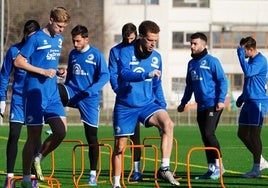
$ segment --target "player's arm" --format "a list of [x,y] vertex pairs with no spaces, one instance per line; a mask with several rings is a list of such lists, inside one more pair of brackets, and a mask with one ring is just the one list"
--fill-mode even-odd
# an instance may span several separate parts
[[53,78],[56,74],[56,70],[52,69],[44,69],[37,67],[34,66],[28,63],[26,58],[24,57],[20,54],[16,57],[16,58],[14,62],[14,65],[19,68],[26,70],[26,71],[34,73],[39,74],[46,77]]

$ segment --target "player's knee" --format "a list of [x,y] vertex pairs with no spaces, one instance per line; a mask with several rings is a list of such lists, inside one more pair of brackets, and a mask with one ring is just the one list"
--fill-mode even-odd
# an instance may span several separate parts
[[166,121],[163,125],[162,129],[162,133],[167,133],[165,134],[173,133],[174,128],[174,124],[173,121],[169,120],[170,121]]
[[55,135],[56,138],[60,141],[61,141],[65,138],[66,134],[66,131],[59,131],[61,132],[56,132],[52,134]]

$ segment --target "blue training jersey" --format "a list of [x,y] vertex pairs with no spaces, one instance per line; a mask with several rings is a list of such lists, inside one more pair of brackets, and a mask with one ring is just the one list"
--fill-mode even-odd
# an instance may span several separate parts
[[135,54],[134,46],[130,45],[125,47],[121,49],[119,54],[118,75],[118,89],[116,99],[116,103],[125,105],[131,107],[142,107],[148,104],[156,101],[156,97],[159,101],[158,102],[162,104],[166,104],[163,93],[162,86],[161,78],[149,78],[149,73],[154,70],[157,69],[162,72],[162,62],[161,55],[157,51],[153,50],[148,58],[144,59],[138,59]]
[[194,93],[195,99],[198,105],[198,110],[202,110],[216,105],[220,102],[224,103],[227,93],[228,85],[226,76],[220,63],[218,59],[214,57],[207,53],[205,56],[198,60],[193,59],[189,61],[187,70],[186,81],[186,86],[185,90],[184,95],[181,101],[182,105],[186,105],[191,98],[193,92]]
[[25,77],[27,72],[14,66],[14,61],[18,54],[22,46],[21,42],[11,46],[8,50],[4,59],[0,75],[0,101],[6,101],[6,96],[11,73],[14,69],[14,79],[12,83],[12,99],[13,103],[15,101],[22,104],[22,95]]
[[89,46],[88,50],[81,52],[74,49],[70,52],[69,57],[67,72],[68,72],[65,83],[67,85],[73,89],[75,93],[83,92],[88,94],[87,95],[91,97],[94,96],[99,96],[103,87],[109,80],[109,73],[106,61],[101,51],[93,46]]
[[[52,37],[47,34],[41,29],[30,36],[27,40],[25,44],[22,48],[20,54],[26,58],[31,60],[28,62],[34,66],[39,67],[45,69],[53,69],[57,70],[60,55],[62,47],[63,38],[62,35],[55,35]],[[31,72],[27,72],[25,83],[25,92],[36,92],[42,93],[42,97],[50,98],[56,94],[58,95],[58,91],[56,81],[57,83],[57,76],[50,78]]]
[[109,64],[108,66],[110,74],[110,83],[112,88],[115,93],[117,93],[118,85],[117,78],[118,80],[118,72],[119,54],[121,49],[126,46],[122,42],[111,48],[109,55]]
[[263,54],[259,52],[255,57],[251,58],[248,59],[248,62],[245,58],[245,53],[244,48],[240,47],[237,50],[237,52],[240,64],[245,77],[244,79],[244,83],[242,97],[243,95],[243,101],[249,100],[252,99],[267,99],[266,91],[267,77],[267,60]]

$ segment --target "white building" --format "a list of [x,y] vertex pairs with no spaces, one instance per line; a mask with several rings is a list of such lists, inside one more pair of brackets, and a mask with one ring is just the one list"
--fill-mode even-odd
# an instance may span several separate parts
[[[219,58],[230,82],[230,87],[236,96],[240,91],[243,81],[242,72],[236,54],[236,49],[241,38],[250,35],[256,38],[258,49],[268,57],[268,26],[267,22],[268,16],[268,0],[171,0],[104,0],[104,5],[105,45],[104,53],[108,56],[110,48],[120,41],[121,29],[124,24],[128,22],[134,23],[137,27],[142,21],[147,19],[155,21],[160,27],[160,36],[157,50],[162,54],[163,62],[163,83],[165,95],[170,109],[176,107],[184,90],[184,86],[187,64],[190,59],[190,47],[187,39],[193,32],[200,31],[206,33],[209,39],[208,51],[212,54]],[[113,106],[114,95],[109,84],[104,91],[104,100],[108,100],[112,102],[105,105],[109,108]]]

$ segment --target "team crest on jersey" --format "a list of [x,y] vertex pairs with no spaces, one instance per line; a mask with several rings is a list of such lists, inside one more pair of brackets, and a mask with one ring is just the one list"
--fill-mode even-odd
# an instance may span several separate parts
[[94,54],[89,54],[86,60],[84,61],[87,63],[96,65],[96,62],[92,61],[94,60]]
[[134,69],[133,72],[140,73],[145,72],[145,71],[142,67],[138,67]]
[[73,74],[76,75],[88,75],[88,73],[83,70],[82,69],[80,65],[78,64],[74,64],[73,67]]
[[47,45],[49,43],[47,42],[49,41],[45,40],[43,41],[44,45]]
[[131,61],[133,62],[137,61],[137,60],[136,56],[132,56]]
[[61,48],[62,48],[62,44],[63,42],[61,38],[58,40],[58,47]]
[[129,64],[132,65],[138,65],[139,63],[139,62],[135,56],[132,56],[131,60]]
[[152,59],[151,66],[157,69],[159,68],[159,64],[158,66],[159,62],[159,61],[157,57],[153,57]]
[[205,60],[203,60],[200,65],[200,68],[206,69],[210,69],[209,65],[208,67],[207,65],[207,61]]

